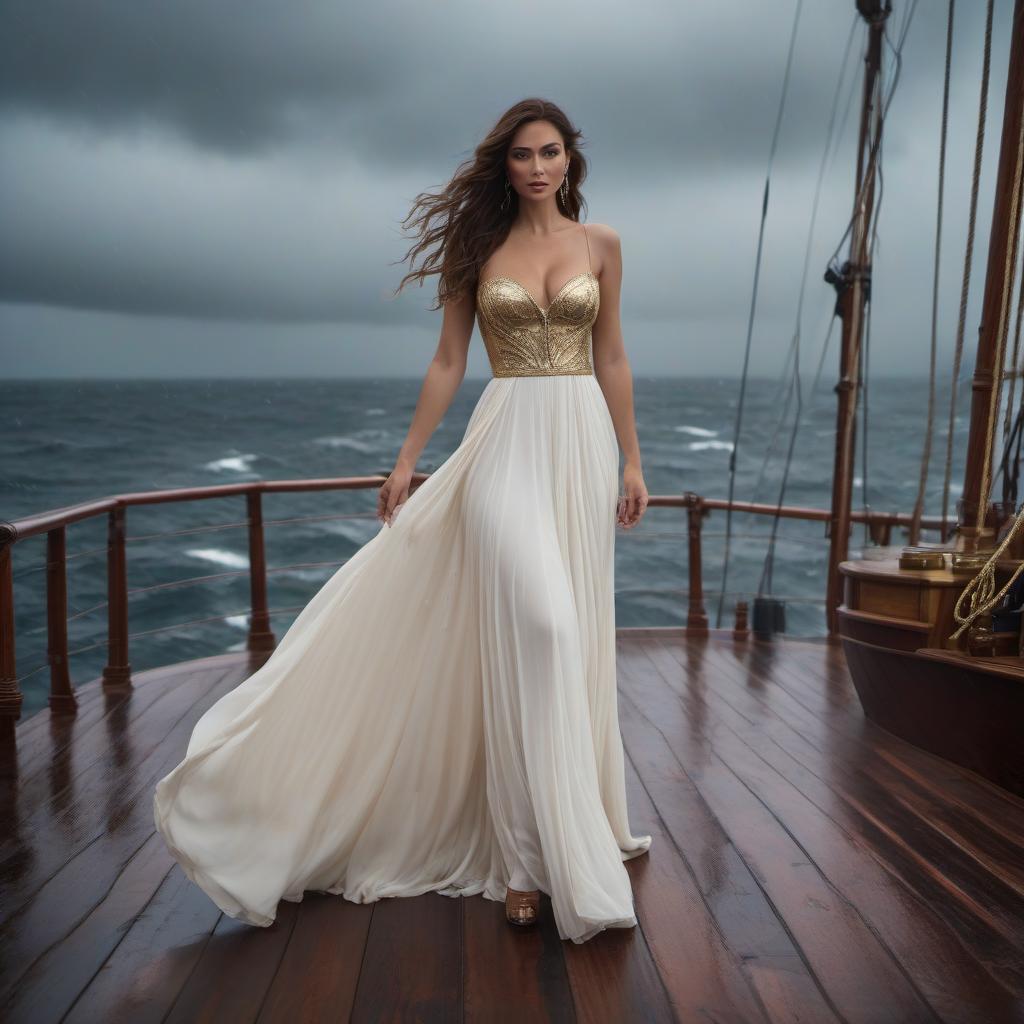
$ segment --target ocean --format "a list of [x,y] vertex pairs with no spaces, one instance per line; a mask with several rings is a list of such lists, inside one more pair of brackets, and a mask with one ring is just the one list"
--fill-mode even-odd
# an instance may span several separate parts
[[[379,379],[13,381],[0,384],[0,518],[6,521],[119,493],[259,480],[389,474],[415,408],[422,379]],[[245,647],[249,596],[245,500],[242,496],[127,509],[130,663],[134,671]],[[740,382],[734,378],[634,378],[635,410],[646,484],[651,495],[694,493],[725,499]],[[263,496],[271,626],[279,640],[297,613],[339,566],[380,529],[373,490]],[[867,476],[859,430],[854,507],[911,512],[916,496],[927,406],[927,379],[872,379],[868,388]],[[687,599],[687,523],[683,509],[652,507],[634,530],[617,530],[615,575],[617,626],[683,625]],[[70,668],[76,684],[98,677],[106,658],[106,516],[100,516],[67,529]],[[737,500],[777,503],[793,419],[793,405],[785,415],[787,386],[770,379],[748,379],[734,493]],[[827,545],[825,524],[782,519],[776,534],[770,593],[784,600],[787,635],[823,636]],[[754,599],[764,575],[772,518],[734,514],[722,619],[717,618],[725,545],[726,513],[713,511],[703,522],[704,592],[711,626],[731,627],[736,599]],[[17,671],[24,696],[23,717],[46,705],[45,536],[17,543],[13,550]],[[803,407],[784,503],[828,508],[834,454],[835,394],[824,379],[814,395],[804,383]],[[467,378],[416,467],[430,473],[456,449],[487,378]],[[926,514],[940,514],[949,392],[939,390]],[[970,387],[961,385],[954,450],[950,513],[961,491]],[[871,543],[857,524],[850,538],[851,558]],[[893,531],[892,544],[905,543],[903,531]]]

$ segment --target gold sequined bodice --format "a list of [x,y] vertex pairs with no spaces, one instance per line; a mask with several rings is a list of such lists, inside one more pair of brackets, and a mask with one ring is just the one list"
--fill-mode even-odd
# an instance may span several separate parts
[[597,278],[590,270],[571,277],[559,290],[546,310],[541,308],[528,290],[511,277],[493,277],[480,282],[477,289],[477,320],[494,376],[499,377],[580,374],[592,374],[591,329],[599,310],[600,290]]

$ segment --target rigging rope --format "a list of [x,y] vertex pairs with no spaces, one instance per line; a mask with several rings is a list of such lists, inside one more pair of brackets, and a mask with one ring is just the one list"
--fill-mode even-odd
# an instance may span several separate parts
[[[881,103],[876,99],[878,130],[870,152],[867,171],[860,185],[854,209],[858,209],[871,174],[877,161],[878,199],[874,205],[870,227],[871,237],[868,265],[870,266],[877,246],[879,218],[884,187],[882,171],[882,142],[884,133],[882,129],[888,109],[894,95],[902,64],[902,49],[916,10],[917,0],[907,6],[896,46],[892,46],[895,69],[887,97],[883,85],[883,69],[879,68],[875,86],[879,98],[885,97]],[[864,382],[860,390],[860,400],[863,406],[863,420],[865,428],[862,443],[862,477],[861,482],[865,513],[869,512],[867,452],[868,398],[867,375],[871,323],[870,276],[867,276],[864,285],[865,307],[865,338],[863,346],[859,346],[857,354],[859,379]],[[779,514],[783,503],[797,434],[801,420],[802,400],[800,389],[799,370],[797,366],[796,372],[797,412],[794,420],[788,453],[779,495],[775,520],[758,594],[760,597],[766,587],[770,589]],[[823,365],[825,353],[835,320],[833,315],[819,362],[812,393],[813,398]],[[794,334],[795,362],[799,361],[800,317],[798,313],[796,330]],[[848,267],[844,267],[841,275],[834,275],[845,286],[849,284]],[[865,520],[865,544],[870,535],[870,524]],[[843,235],[844,240],[854,221],[855,213]],[[833,121],[839,94],[838,86],[833,111]],[[858,20],[855,16],[848,45],[852,39],[853,30]],[[888,41],[887,29],[883,29],[883,37]],[[782,416],[788,412],[789,397]],[[811,251],[809,238],[807,252]],[[836,313],[840,309],[837,300]],[[802,291],[800,306],[802,310]]]
[[976,218],[987,113],[994,0],[987,0],[987,9],[978,117],[967,236],[958,323],[952,371],[942,505],[943,537],[947,535],[947,527],[953,444],[958,382],[963,353],[968,300],[976,225]]
[[[895,68],[888,94],[884,99],[878,116],[879,126],[883,124],[889,107],[895,94],[897,84],[899,80],[902,67],[902,49],[904,44],[915,13],[918,0],[912,0],[906,8],[896,47],[889,43],[893,50]],[[880,129],[869,151],[866,171],[860,184],[853,208],[854,212],[851,216],[843,235],[829,263],[834,261],[857,216],[856,212],[860,206],[867,183],[875,173],[875,167],[876,161],[880,162],[882,133]],[[802,406],[802,399],[800,395],[800,388],[798,362],[799,340],[799,316],[797,329],[793,341],[793,347],[797,355],[795,360],[797,367],[795,380],[798,397],[798,410],[794,423],[780,494],[778,508],[782,505],[797,432],[800,421],[800,410]],[[742,397],[745,390],[746,377],[749,358],[751,322],[748,326],[747,347],[744,364],[741,397],[737,414],[737,429],[735,434],[732,455],[730,462],[730,483],[729,498],[731,506],[735,478],[735,463],[738,447],[738,427],[742,411],[743,401]],[[761,585],[762,590],[766,583],[770,587],[771,573],[778,519],[778,509],[774,525]],[[757,264],[755,275],[754,298],[752,302],[751,319],[753,315],[753,304],[756,300],[757,282],[761,257],[764,226],[767,206],[768,182],[766,180],[765,193],[765,200],[762,211],[761,229],[759,237]],[[874,250],[877,241],[878,211],[881,201],[882,187],[882,176],[879,168],[877,173],[879,182],[879,201],[875,206],[872,229],[872,239],[870,250]],[[821,375],[825,356],[834,325],[835,318],[833,314],[823,346],[815,378],[815,388]],[[724,594],[728,563],[729,548],[728,539],[730,535],[731,519],[731,507],[727,511],[726,549],[723,564],[723,585],[720,593]],[[864,284],[865,300],[867,304],[868,326],[870,332],[870,278]],[[721,624],[722,605],[721,598],[718,603],[716,626]],[[787,81],[789,70],[789,64],[792,58],[792,38],[788,63],[787,64]],[[880,68],[878,89],[881,94],[881,70]],[[866,466],[862,483],[866,486]],[[883,29],[883,36],[888,42],[888,34]],[[849,103],[844,116],[844,123],[849,110]],[[782,105],[785,100],[785,90],[783,90]],[[858,351],[857,358],[861,361],[861,353]],[[773,155],[776,140],[773,138]],[[789,398],[787,398],[786,410],[788,410]],[[836,311],[840,308],[837,300]],[[778,121],[777,120],[776,133],[777,140]],[[866,395],[865,398],[865,417],[866,415]],[[852,38],[853,26],[851,26],[851,40]],[[794,36],[797,28],[794,24]],[[854,25],[858,22],[855,16]],[[774,448],[774,437],[771,447]],[[846,56],[843,63],[845,69]],[[781,104],[779,118],[781,120]],[[843,267],[844,272],[849,268]],[[825,275],[828,280],[830,275]],[[785,415],[784,409],[783,420]]]
[[[839,132],[835,130],[837,109],[846,77],[847,66],[853,49],[853,40],[860,14],[854,12],[846,42],[843,58],[825,138],[825,150],[822,158],[823,168],[819,170],[812,217],[804,259],[804,280],[806,284],[808,259],[814,232],[814,223],[822,182],[831,166],[830,157],[834,159],[839,149],[839,141],[846,126],[846,114],[850,113],[849,102]],[[751,501],[759,501],[767,470],[775,452],[775,446],[790,408],[788,397],[778,417],[754,486],[754,496]],[[771,400],[771,409],[781,408],[783,385],[791,376],[790,360],[793,356],[796,343],[799,339],[802,317],[798,311],[797,320],[797,329],[786,352],[779,375],[777,389]],[[836,318],[834,314],[829,316],[828,328],[811,391],[808,412],[812,411],[826,351]],[[856,76],[851,76],[850,96],[856,91]],[[800,303],[802,308],[804,291],[801,286]],[[787,392],[793,394],[792,385]]]
[[[867,183],[875,173],[875,164],[879,156],[878,151],[881,144],[881,134],[871,146],[865,171],[853,204],[853,211],[844,231],[828,262],[833,265],[838,257],[839,253],[857,218],[857,212],[862,204]],[[895,66],[888,95],[885,100],[881,115],[883,124],[893,99],[902,69],[902,49],[917,6],[917,0],[911,0],[908,14],[905,19],[897,45],[893,49]],[[883,31],[883,36],[888,42],[888,36]]]
[[825,144],[819,168],[805,247],[804,260],[790,351],[793,362],[790,385],[771,445],[762,468],[762,477],[768,458],[774,450],[775,440],[788,414],[793,394],[796,394],[797,404],[774,517],[757,593],[758,598],[771,591],[776,543],[792,460],[803,409],[800,362],[800,349],[803,313],[810,260],[822,189],[829,153],[833,145],[837,114],[844,78],[858,19],[856,14],[851,23],[830,112]]
[[[860,363],[858,370],[861,383],[862,420],[863,424],[861,448],[862,459],[861,480],[862,503],[863,511],[867,514],[870,510],[868,487],[868,469],[869,409],[868,405],[869,393],[869,361],[873,304],[868,295],[864,307],[864,341],[858,352]],[[866,518],[862,525],[863,531],[863,545],[868,546],[871,540],[870,523]],[[873,261],[877,239],[874,235],[869,251],[869,261]]]
[[[1015,279],[1017,255],[1021,223],[1022,176],[1024,172],[1024,116],[1020,121],[1008,220],[1007,249],[1004,259],[1004,280],[996,336],[996,376],[990,396],[982,479],[979,497],[976,529],[981,532],[989,499],[991,453],[997,421],[998,396],[1001,388],[1009,323],[1009,310],[1012,298],[1012,283]],[[959,627],[948,639],[956,639],[978,617],[993,608],[1024,570],[1024,561],[1020,562],[1004,586],[995,593],[995,569],[998,558],[1024,522],[1024,507],[1018,511],[1011,528],[978,573],[962,591],[954,606],[953,613]],[[964,615],[962,607],[969,604],[969,611]]]
[[991,458],[997,424],[998,410],[1005,364],[1005,354],[1009,325],[1009,310],[1012,297],[1012,283],[1015,278],[1020,219],[1022,167],[1024,163],[1024,118],[1022,116],[1018,141],[1013,184],[1011,190],[1007,248],[1004,266],[1004,276],[999,316],[996,334],[995,377],[990,393],[986,430],[984,459],[976,522],[976,528],[980,531],[984,523],[986,507],[990,499],[991,475]]
[[716,628],[720,627],[728,571],[730,547],[732,504],[735,488],[736,467],[749,366],[753,326],[762,258],[765,226],[769,199],[771,171],[779,137],[792,66],[796,37],[804,0],[797,0],[792,27],[780,101],[773,133],[764,188],[752,294],[748,319],[744,359],[734,432],[734,437],[729,463],[729,479],[728,506],[726,510],[726,537],[723,558],[723,571],[716,616]]
[[[1018,301],[1014,339],[1013,354],[1010,362],[1013,369],[1010,376],[1010,385],[1006,408],[1004,427],[1003,448],[999,471],[1003,475],[1002,500],[1016,505],[1019,471],[1020,445],[1019,432],[1024,405],[1024,392],[1022,392],[1022,401],[1015,417],[1011,417],[1015,397],[1017,377],[1021,374],[1020,349],[1022,312],[1024,314],[1024,274],[1022,274],[1018,288]],[[1017,450],[1011,461],[1010,453],[1013,448],[1016,437]]]
[[941,119],[934,262],[931,320],[929,387],[925,435],[921,461],[918,491],[913,511],[909,539],[910,544],[918,544],[923,513],[933,438],[937,351],[937,329],[941,247],[949,109],[949,101],[955,0],[949,0],[948,8],[943,100]]

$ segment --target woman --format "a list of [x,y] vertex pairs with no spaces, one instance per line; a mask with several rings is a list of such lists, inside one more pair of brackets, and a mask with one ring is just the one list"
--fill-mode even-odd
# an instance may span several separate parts
[[[377,500],[381,529],[332,576],[294,621],[267,662],[198,719],[183,761],[155,787],[155,824],[183,869],[228,915],[262,926],[273,923],[279,899],[299,901],[306,890],[339,894],[356,903],[428,892],[503,900],[510,923],[535,923],[541,890],[550,896],[559,936],[581,943],[605,928],[635,926],[631,883],[622,861],[647,851],[651,838],[629,832],[616,696],[613,568],[615,523],[631,529],[648,503],[633,421],[631,378],[619,326],[620,248],[614,230],[578,222],[584,166],[577,133],[556,105],[531,99],[511,107],[441,194],[417,197],[420,240],[410,254],[439,245],[405,281],[439,273],[443,326],[407,438]],[[475,317],[493,369],[456,451],[409,495],[413,466],[462,381]],[[617,436],[626,454],[619,510]]]

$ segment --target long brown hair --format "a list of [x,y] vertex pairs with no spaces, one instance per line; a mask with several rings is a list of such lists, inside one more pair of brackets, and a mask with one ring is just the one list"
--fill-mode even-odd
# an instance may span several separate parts
[[585,203],[579,189],[587,174],[587,162],[580,151],[582,135],[557,105],[540,97],[521,100],[507,110],[440,192],[419,193],[408,216],[402,221],[403,229],[414,225],[418,239],[399,262],[412,261],[431,246],[437,246],[423,260],[419,268],[408,271],[392,294],[397,295],[407,282],[436,274],[440,277],[436,302],[430,309],[438,309],[449,299],[476,286],[480,270],[494,251],[505,241],[518,212],[519,196],[512,188],[508,202],[501,208],[505,198],[506,158],[514,135],[522,125],[539,120],[549,121],[560,132],[566,153],[570,154],[568,196],[563,207],[560,190],[556,200],[562,212],[577,222]]

